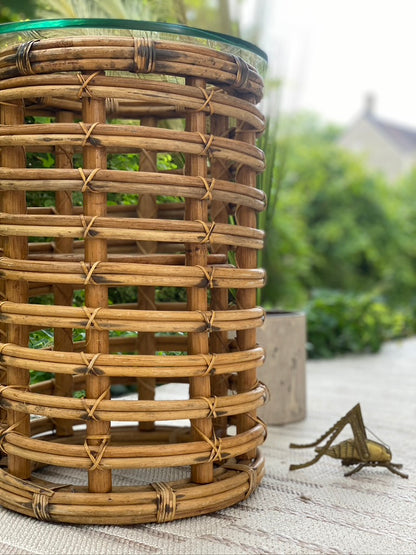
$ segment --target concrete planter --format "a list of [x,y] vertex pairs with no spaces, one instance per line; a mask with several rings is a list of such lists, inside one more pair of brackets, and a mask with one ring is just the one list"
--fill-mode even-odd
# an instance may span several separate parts
[[259,370],[259,379],[267,385],[270,391],[270,402],[259,410],[259,415],[268,425],[280,425],[299,421],[305,418],[306,414],[306,319],[305,314],[286,312],[272,311],[267,313],[263,327],[258,330],[258,341],[266,350],[266,362]]

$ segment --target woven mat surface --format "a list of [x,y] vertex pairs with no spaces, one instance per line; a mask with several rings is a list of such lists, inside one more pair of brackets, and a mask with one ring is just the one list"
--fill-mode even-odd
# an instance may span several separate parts
[[[215,554],[319,553],[328,554],[416,554],[416,364],[416,339],[386,344],[379,355],[349,356],[327,361],[308,362],[308,416],[305,422],[270,428],[267,442],[263,449],[267,463],[267,472],[260,488],[247,500],[234,507],[210,515],[162,524],[149,524],[126,527],[67,525],[40,522],[0,508],[0,553],[5,554]],[[322,434],[357,402],[361,404],[365,424],[392,448],[394,462],[400,462],[410,476],[407,481],[382,468],[366,468],[348,479],[344,476],[340,461],[325,457],[313,466],[293,472],[288,471],[289,464],[309,460],[314,452],[310,449],[295,451],[288,448],[290,442],[310,442]],[[72,480],[71,469],[50,470],[49,478],[63,483]],[[137,476],[124,474],[116,477],[119,483],[137,483]],[[140,477],[145,481],[174,478],[175,474],[159,476],[159,471],[150,476]],[[340,439],[353,436],[347,426]]]

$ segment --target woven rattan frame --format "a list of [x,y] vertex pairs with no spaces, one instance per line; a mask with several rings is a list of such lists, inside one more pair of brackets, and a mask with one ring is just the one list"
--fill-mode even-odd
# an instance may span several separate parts
[[[264,118],[256,107],[262,95],[262,81],[255,68],[239,57],[199,45],[158,40],[109,36],[72,36],[68,29],[65,37],[26,41],[0,51],[0,143],[1,243],[0,358],[0,449],[2,453],[0,476],[0,504],[43,521],[108,524],[164,522],[211,512],[234,504],[250,496],[264,475],[264,462],[258,449],[267,433],[255,410],[266,401],[266,389],[255,374],[265,355],[256,342],[256,328],[263,323],[263,310],[256,306],[256,290],[264,284],[264,271],[257,269],[257,251],[262,248],[263,234],[256,227],[256,214],[265,208],[265,195],[256,188],[256,175],[264,169],[264,156],[254,143],[264,128]],[[126,487],[112,486],[112,470],[190,467],[187,479]],[[89,479],[86,486],[55,483],[40,478],[46,465],[79,469]],[[189,384],[188,400],[154,400],[157,385],[178,382]],[[108,154],[140,154],[140,172],[107,168]],[[29,333],[50,327],[55,331],[53,349],[29,347]],[[108,289],[134,287],[138,298],[136,303],[109,304]],[[184,157],[184,168],[163,170],[157,167],[158,152]],[[27,208],[27,194],[55,192],[55,205]],[[186,302],[157,300],[156,288],[186,289]],[[111,387],[117,384],[137,385],[137,400],[114,398]],[[27,165],[27,155],[51,153],[53,167],[34,168]],[[108,205],[107,196],[116,192],[135,196],[136,204]],[[30,371],[53,372],[54,378],[29,386]],[[73,305],[74,291],[85,291],[85,305]],[[85,330],[85,340],[72,342],[72,330]],[[190,420],[190,426],[166,426],[165,421]],[[180,198],[180,202],[159,203],[156,195]],[[50,304],[36,303],[36,297],[49,295]],[[73,194],[82,195],[82,206],[73,204]],[[85,398],[73,397],[73,392],[86,388]],[[33,116],[47,118],[44,123],[33,123]]]

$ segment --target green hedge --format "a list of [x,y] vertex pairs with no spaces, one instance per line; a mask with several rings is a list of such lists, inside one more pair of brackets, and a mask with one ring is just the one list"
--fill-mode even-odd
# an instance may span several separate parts
[[338,354],[368,352],[377,352],[384,341],[408,336],[416,332],[415,318],[411,311],[395,310],[386,305],[383,301],[369,294],[363,294],[343,293],[335,291],[325,291],[321,290],[314,293],[306,308],[308,333],[308,358],[328,358]]

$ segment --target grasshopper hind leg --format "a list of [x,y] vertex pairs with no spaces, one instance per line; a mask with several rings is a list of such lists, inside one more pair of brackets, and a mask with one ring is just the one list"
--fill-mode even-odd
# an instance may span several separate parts
[[403,478],[407,479],[409,477],[408,475],[397,470],[398,468],[402,468],[403,465],[401,464],[397,464],[391,463],[385,465],[387,469],[391,471],[391,472],[400,476]]
[[[401,464],[390,463],[382,464],[374,462],[364,462],[359,464],[352,470],[344,474],[345,477],[348,477],[358,472],[363,468],[367,466],[382,466],[387,468],[391,472],[398,475],[403,478],[407,479],[408,475],[399,471],[398,468],[402,468]],[[348,464],[343,461],[342,460],[342,464]],[[350,462],[349,464],[354,464]]]
[[360,463],[352,470],[344,474],[345,477],[348,477],[358,472],[363,468],[366,466],[368,466],[368,463]]

